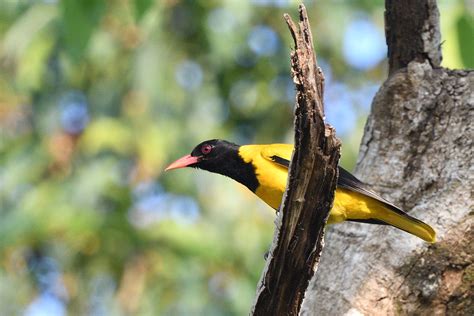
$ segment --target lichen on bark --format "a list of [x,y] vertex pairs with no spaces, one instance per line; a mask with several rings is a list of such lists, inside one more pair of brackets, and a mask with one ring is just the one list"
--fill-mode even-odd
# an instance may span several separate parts
[[400,295],[396,298],[397,310],[399,314],[435,315],[474,315],[474,242],[474,232],[473,228],[474,218],[471,214],[461,220],[460,225],[453,229],[445,239],[424,251],[422,256],[414,257],[399,268],[398,274],[405,276],[405,281],[399,290]]

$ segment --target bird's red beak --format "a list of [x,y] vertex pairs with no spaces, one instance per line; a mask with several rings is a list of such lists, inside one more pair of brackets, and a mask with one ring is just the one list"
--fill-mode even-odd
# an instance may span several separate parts
[[187,155],[175,161],[168,166],[165,170],[166,171],[174,169],[183,168],[193,164],[197,163],[199,157],[194,157],[190,155]]

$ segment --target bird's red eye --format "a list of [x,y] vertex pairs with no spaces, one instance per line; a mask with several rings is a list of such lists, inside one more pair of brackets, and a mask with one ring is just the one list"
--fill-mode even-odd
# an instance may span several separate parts
[[209,154],[211,152],[212,148],[212,146],[208,144],[206,144],[201,147],[201,152],[206,155],[207,154]]

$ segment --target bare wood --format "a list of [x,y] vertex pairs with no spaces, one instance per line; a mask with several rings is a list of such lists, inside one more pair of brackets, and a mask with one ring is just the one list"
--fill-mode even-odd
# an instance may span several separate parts
[[337,165],[339,158],[340,143],[332,127],[325,125],[323,117],[323,92],[324,78],[320,69],[317,65],[316,56],[313,49],[313,41],[305,6],[300,5],[298,28],[287,14],[285,18],[295,43],[295,50],[291,54],[292,75],[297,91],[295,113],[295,150],[290,166],[288,183],[282,206],[276,220],[276,229],[269,257],[257,290],[257,296],[252,311],[252,315],[298,315],[308,285],[317,268],[323,247],[324,227],[333,202],[337,179]]
[[441,39],[439,27],[439,12],[437,7],[436,0],[387,0],[385,5],[386,9],[385,14],[385,26],[386,40],[388,48],[389,66],[389,74],[391,75],[399,69],[407,67],[408,63],[415,60],[419,62],[428,61],[432,67],[440,67],[442,58],[441,49]]

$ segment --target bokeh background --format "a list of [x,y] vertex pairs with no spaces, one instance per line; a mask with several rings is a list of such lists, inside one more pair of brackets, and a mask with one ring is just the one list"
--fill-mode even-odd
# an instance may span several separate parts
[[[223,177],[191,169],[162,173],[166,164],[187,153],[198,143],[206,139],[221,138],[241,143],[292,142],[294,88],[289,73],[290,35],[282,18],[284,12],[297,16],[297,2],[281,0],[228,1],[140,0],[42,0],[0,0],[0,315],[51,315],[243,315],[248,313],[273,233],[273,211],[245,189]],[[383,1],[306,1],[322,68],[326,77],[326,115],[343,141],[342,163],[348,170],[354,166],[364,123],[374,95],[387,74],[386,49],[383,27]],[[445,67],[458,68],[474,67],[472,1],[440,1]]]

